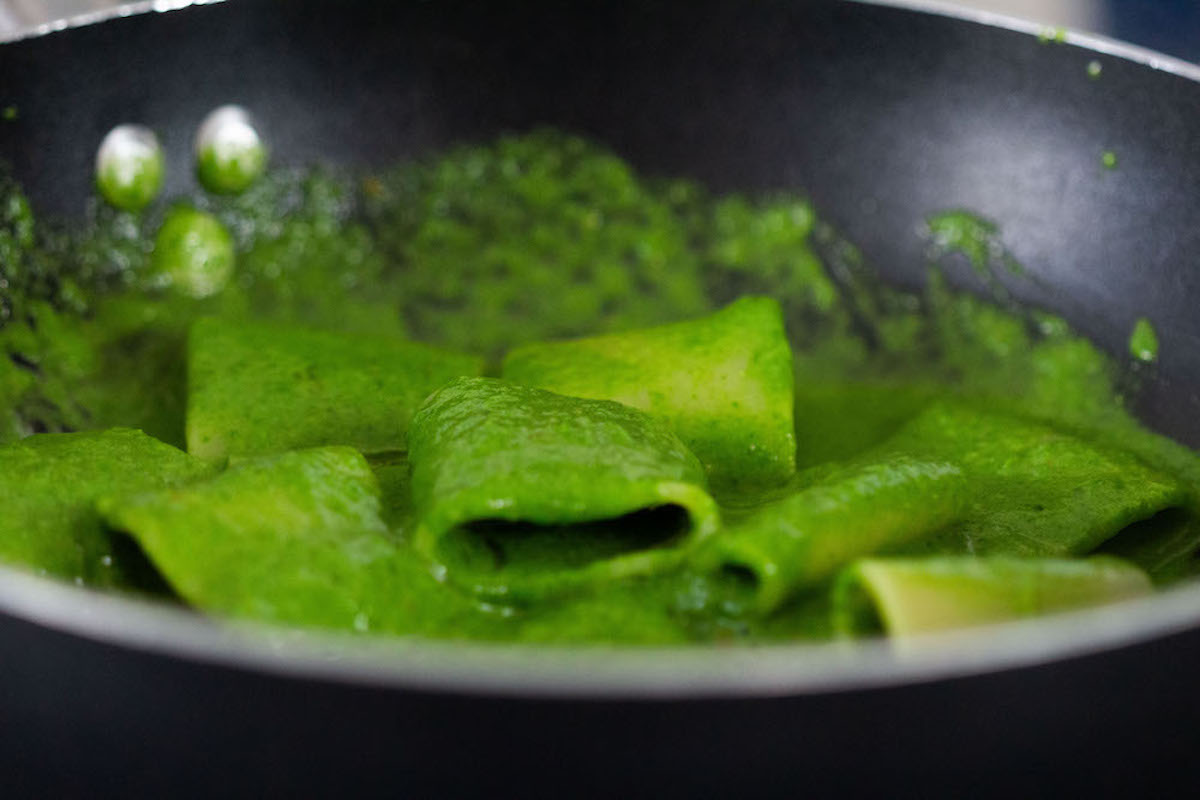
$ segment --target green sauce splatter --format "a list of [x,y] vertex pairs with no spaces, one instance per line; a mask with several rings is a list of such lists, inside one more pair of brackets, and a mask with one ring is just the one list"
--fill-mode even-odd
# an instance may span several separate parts
[[947,256],[963,256],[996,299],[1006,301],[1009,293],[999,277],[1004,274],[1019,276],[1024,274],[1024,269],[1018,260],[1010,254],[1001,239],[998,227],[994,222],[962,210],[953,210],[931,215],[926,221],[931,241],[930,257],[936,263],[943,263]]
[[1098,79],[1102,76],[1103,67],[1100,61],[1096,60],[1092,60],[1087,65],[1086,69],[1088,77],[1094,80]]
[[436,160],[404,166],[377,176],[364,208],[390,272],[403,315],[414,335],[497,357],[509,346],[527,341],[616,330],[695,315],[708,309],[701,277],[701,264],[669,195],[663,196],[612,153],[582,139],[551,131],[503,138],[490,145],[459,148]]
[[1066,41],[1068,33],[1067,29],[1063,27],[1047,27],[1040,30],[1037,35],[1038,42],[1042,44],[1048,44],[1053,43],[1060,44]]
[[16,121],[19,117],[19,110],[17,106],[13,105],[5,106],[0,113],[0,118],[7,122]]
[[948,253],[959,253],[965,256],[976,270],[985,270],[992,261],[999,253],[998,227],[993,222],[963,211],[949,211],[932,216],[927,219],[928,228],[933,238],[934,246]]
[[236,256],[232,236],[216,217],[183,205],[170,209],[155,237],[152,259],[152,280],[161,281],[170,289],[195,298],[203,298],[219,293],[230,280],[234,272]]
[[1112,170],[1116,168],[1119,163],[1115,151],[1107,150],[1102,153],[1101,160],[1102,165],[1105,169]]
[[1129,352],[1139,361],[1150,363],[1156,361],[1158,357],[1159,343],[1156,331],[1148,319],[1139,317],[1134,326],[1129,341]]

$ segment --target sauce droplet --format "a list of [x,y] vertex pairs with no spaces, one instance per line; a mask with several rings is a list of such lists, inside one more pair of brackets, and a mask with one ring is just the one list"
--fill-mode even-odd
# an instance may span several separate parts
[[1159,347],[1159,342],[1155,329],[1147,318],[1139,318],[1135,324],[1129,340],[1129,349],[1134,358],[1142,362],[1151,363],[1157,360]]
[[1041,29],[1037,35],[1038,42],[1042,44],[1057,43],[1065,43],[1067,36],[1067,30],[1063,27],[1048,27]]
[[165,167],[163,150],[154,132],[145,126],[136,124],[123,124],[114,128],[106,135],[97,151],[95,163],[95,178],[97,188],[106,201],[116,208],[132,212],[140,211],[156,198],[163,186]]
[[267,159],[266,148],[248,112],[239,106],[227,105],[216,109],[209,114],[198,129],[195,145],[198,177],[205,188],[217,194],[237,194],[243,192],[264,173]]

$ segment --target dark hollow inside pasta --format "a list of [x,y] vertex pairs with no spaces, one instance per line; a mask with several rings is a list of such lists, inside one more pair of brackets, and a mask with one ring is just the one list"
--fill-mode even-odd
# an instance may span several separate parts
[[690,529],[691,521],[687,511],[679,505],[670,504],[640,510],[615,518],[571,525],[543,525],[494,519],[476,521],[459,527],[443,538],[440,549],[443,554],[452,554],[457,558],[467,557],[472,568],[490,571],[536,571],[580,568],[606,559],[654,549],[666,549],[680,542]]

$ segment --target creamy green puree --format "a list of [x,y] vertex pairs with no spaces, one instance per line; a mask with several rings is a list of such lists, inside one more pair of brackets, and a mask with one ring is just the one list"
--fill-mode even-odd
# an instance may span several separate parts
[[[883,632],[899,636],[1121,600],[1194,573],[1200,463],[1191,451],[1146,430],[1126,412],[1127,370],[1050,314],[1014,306],[1003,287],[1026,279],[990,222],[956,209],[929,217],[929,279],[919,293],[888,288],[800,195],[715,196],[693,181],[644,177],[601,145],[553,130],[537,130],[374,171],[272,169],[228,187],[126,213],[94,199],[84,225],[61,226],[36,217],[16,184],[0,177],[0,561],[58,579],[185,604],[217,617],[359,633],[548,642],[647,643],[821,639]],[[1159,341],[1143,320],[1129,342],[1133,360],[1153,361]],[[992,293],[983,299],[951,288],[966,269]]]

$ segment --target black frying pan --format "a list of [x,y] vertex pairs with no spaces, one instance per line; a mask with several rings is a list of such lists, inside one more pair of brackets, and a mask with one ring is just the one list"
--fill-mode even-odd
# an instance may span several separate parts
[[[1200,267],[1200,70],[1107,42],[1040,43],[1033,34],[930,13],[840,2],[570,2],[240,0],[224,4],[121,19],[0,47],[0,102],[19,106],[20,119],[0,126],[0,149],[43,212],[77,216],[89,187],[94,147],[113,124],[138,120],[161,131],[170,154],[171,192],[187,189],[190,133],[208,108],[237,101],[258,114],[279,162],[384,162],[547,122],[603,139],[647,173],[690,175],[718,190],[802,189],[887,277],[907,285],[920,281],[924,261],[920,222],[931,211],[963,206],[1000,222],[1008,245],[1033,275],[1020,299],[1056,310],[1116,354],[1137,317],[1150,316],[1164,341],[1158,372],[1138,402],[1148,424],[1193,446],[1200,445]],[[344,793],[357,787],[411,794],[874,794],[1160,793],[1189,768],[1200,746],[1200,588],[1187,589],[1142,603],[960,636],[906,656],[880,645],[685,652],[543,650],[243,637],[193,619],[0,571],[0,791],[104,794]],[[1105,149],[1119,155],[1117,171],[1100,167]],[[1103,64],[1099,81],[1086,75],[1091,60]]]

